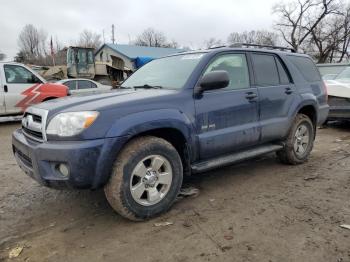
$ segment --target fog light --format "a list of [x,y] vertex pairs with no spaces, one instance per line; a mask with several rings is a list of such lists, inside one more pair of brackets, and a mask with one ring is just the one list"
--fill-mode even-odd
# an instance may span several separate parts
[[59,164],[57,170],[58,168],[58,170],[64,177],[68,177],[69,173],[69,170],[67,165],[65,164]]

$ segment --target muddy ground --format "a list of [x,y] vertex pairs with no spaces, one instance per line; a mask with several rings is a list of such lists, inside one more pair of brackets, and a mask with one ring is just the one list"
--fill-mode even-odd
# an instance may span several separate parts
[[[350,124],[334,124],[326,129],[318,130],[317,140],[309,162],[299,166],[287,166],[276,162],[273,155],[245,162],[241,164],[217,170],[190,178],[186,183],[200,189],[200,194],[196,197],[183,199],[177,202],[169,212],[162,216],[147,222],[137,223],[128,221],[113,212],[104,197],[103,191],[59,191],[42,187],[28,177],[17,167],[11,152],[11,132],[19,126],[18,122],[0,123],[0,261],[186,261],[332,261],[336,262],[350,261],[350,230],[341,228],[340,224],[350,224]],[[15,247],[24,247],[18,258],[8,259],[9,251]],[[172,222],[172,225],[160,227],[153,226],[159,222]]]

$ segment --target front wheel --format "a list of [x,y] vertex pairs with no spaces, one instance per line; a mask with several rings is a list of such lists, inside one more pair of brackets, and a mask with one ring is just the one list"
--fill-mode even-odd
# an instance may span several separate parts
[[286,144],[284,149],[277,152],[277,156],[282,163],[290,164],[294,165],[304,163],[308,158],[312,150],[314,141],[315,133],[315,129],[309,117],[303,114],[298,114],[295,119],[292,127],[290,131],[286,140]]
[[132,220],[142,220],[156,216],[168,210],[175,200],[178,194],[182,184],[183,172],[181,159],[177,151],[171,144],[164,140],[156,137],[149,136],[137,138],[128,143],[116,159],[111,177],[105,188],[106,197],[111,206],[120,214],[125,217]]

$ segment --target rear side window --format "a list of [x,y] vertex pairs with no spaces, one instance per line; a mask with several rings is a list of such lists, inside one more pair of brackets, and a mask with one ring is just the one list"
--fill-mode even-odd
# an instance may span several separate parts
[[93,83],[89,81],[85,80],[80,80],[82,81],[78,81],[78,89],[85,89],[96,88],[97,86]]
[[252,54],[252,56],[254,71],[256,80],[256,84],[259,86],[275,86],[279,85],[279,77],[277,68],[274,56],[270,55],[260,54]]
[[319,81],[321,80],[320,75],[315,65],[311,59],[307,57],[291,56],[289,56],[290,61],[296,66],[299,71],[308,82],[312,82]]
[[280,59],[275,58],[276,60],[277,65],[280,78],[280,83],[283,84],[289,84],[291,82],[289,77],[284,67],[279,60]]

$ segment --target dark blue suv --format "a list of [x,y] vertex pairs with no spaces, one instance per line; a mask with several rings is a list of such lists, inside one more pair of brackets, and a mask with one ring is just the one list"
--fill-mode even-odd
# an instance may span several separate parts
[[165,211],[172,205],[181,187],[183,176],[210,170],[274,151],[281,162],[295,165],[306,161],[312,149],[317,125],[325,121],[328,113],[327,94],[319,73],[311,59],[306,55],[270,47],[234,47],[223,47],[215,49],[177,54],[152,61],[137,71],[124,82],[119,90],[108,93],[70,97],[50,101],[28,108],[23,117],[22,127],[13,133],[13,152],[20,167],[30,176],[44,185],[54,187],[63,186],[94,189],[104,187],[107,199],[113,208],[123,216],[133,220],[147,219]]

